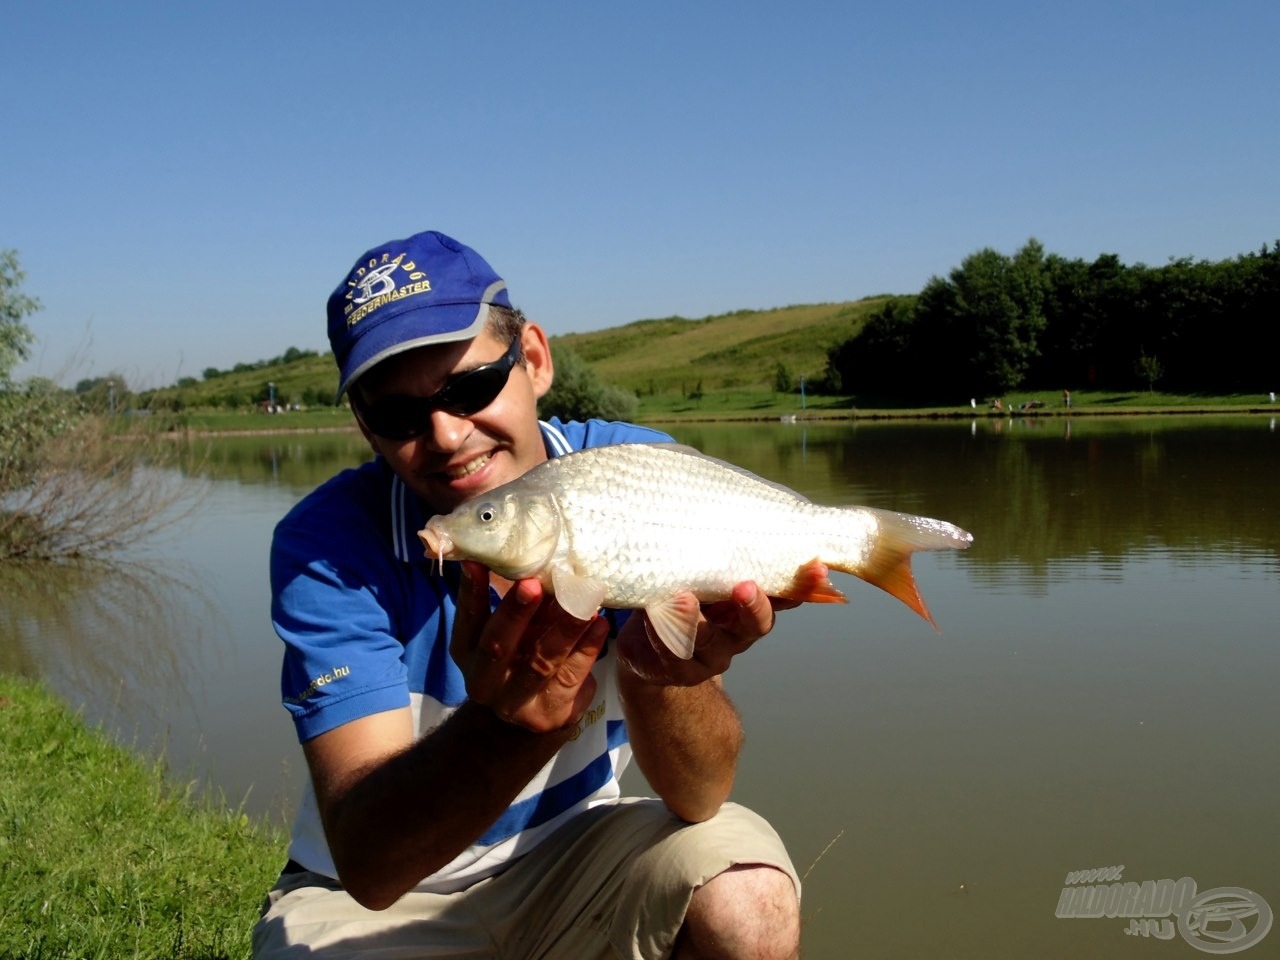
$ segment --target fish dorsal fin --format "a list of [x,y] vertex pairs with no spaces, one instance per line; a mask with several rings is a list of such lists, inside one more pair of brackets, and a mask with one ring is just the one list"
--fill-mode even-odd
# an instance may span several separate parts
[[568,613],[581,620],[591,620],[601,607],[607,592],[606,584],[596,579],[580,576],[563,564],[557,564],[552,567],[552,586],[557,602]]
[[697,630],[701,617],[700,603],[692,592],[685,590],[646,607],[645,612],[654,632],[673,655],[688,661],[693,656]]
[[809,502],[808,498],[789,487],[783,484],[760,476],[741,466],[709,455],[689,445],[663,442],[665,443],[652,443],[643,445],[700,458],[714,463],[755,483],[770,487],[803,502]]

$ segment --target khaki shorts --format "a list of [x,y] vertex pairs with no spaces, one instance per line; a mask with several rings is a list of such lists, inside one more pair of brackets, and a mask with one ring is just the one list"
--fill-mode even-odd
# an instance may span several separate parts
[[766,821],[745,807],[727,803],[713,819],[695,825],[680,821],[658,800],[625,800],[588,811],[557,831],[500,874],[453,895],[411,891],[385,911],[364,910],[331,879],[309,872],[284,874],[269,895],[253,937],[255,958],[383,958],[571,958],[575,960],[616,957],[649,960],[669,956],[694,890],[737,863],[770,865],[789,874],[799,896],[800,882],[778,835]]

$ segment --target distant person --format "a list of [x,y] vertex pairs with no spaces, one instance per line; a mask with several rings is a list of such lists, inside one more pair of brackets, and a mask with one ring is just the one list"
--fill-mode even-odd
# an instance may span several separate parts
[[[730,600],[704,606],[693,660],[677,660],[649,636],[644,614],[611,613],[582,622],[566,614],[535,579],[509,583],[475,563],[433,562],[415,536],[429,518],[514,478],[552,456],[599,445],[667,439],[630,423],[538,421],[535,405],[553,383],[552,358],[545,333],[511,306],[504,282],[475,251],[440,233],[426,232],[363,253],[328,299],[329,335],[344,392],[376,459],[332,478],[301,501],[276,527],[271,554],[272,618],[284,645],[283,700],[294,721],[310,773],[284,867],[253,934],[258,958],[416,957],[523,958],[796,957],[799,939],[799,880],[779,837],[760,816],[727,801],[744,734],[720,675],[773,625],[775,606],[752,582],[738,583]],[[659,799],[622,799],[618,779],[632,755]]]
[[1064,405],[1069,410],[1071,406],[1071,392],[1067,389],[1062,390],[1062,397]]

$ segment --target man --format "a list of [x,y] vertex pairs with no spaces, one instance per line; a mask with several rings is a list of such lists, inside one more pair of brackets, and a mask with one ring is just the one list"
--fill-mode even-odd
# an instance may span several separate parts
[[[331,479],[298,504],[277,526],[271,556],[274,626],[286,645],[281,687],[308,762],[310,781],[293,829],[289,859],[253,935],[257,957],[793,957],[798,949],[798,880],[779,839],[763,819],[727,801],[743,733],[719,675],[774,623],[771,602],[750,583],[738,584],[731,600],[706,606],[693,660],[679,661],[650,639],[642,615],[610,614],[582,622],[563,612],[535,579],[508,583],[475,563],[435,565],[416,542],[426,519],[511,479],[551,456],[594,445],[664,439],[663,434],[627,424],[538,422],[535,405],[552,383],[553,365],[545,333],[512,308],[504,283],[475,251],[440,233],[426,232],[367,251],[328,300],[329,333],[344,392],[376,459]],[[617,779],[632,754],[660,800],[623,800]]]

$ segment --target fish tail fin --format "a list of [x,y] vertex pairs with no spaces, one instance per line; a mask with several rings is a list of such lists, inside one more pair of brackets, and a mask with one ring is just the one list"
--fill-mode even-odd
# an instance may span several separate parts
[[867,508],[875,516],[879,529],[869,556],[856,564],[843,564],[837,561],[827,561],[828,566],[854,575],[899,599],[929,623],[936,631],[940,631],[921,595],[910,566],[911,555],[919,550],[966,549],[973,539],[971,534],[947,522],[889,511]]

